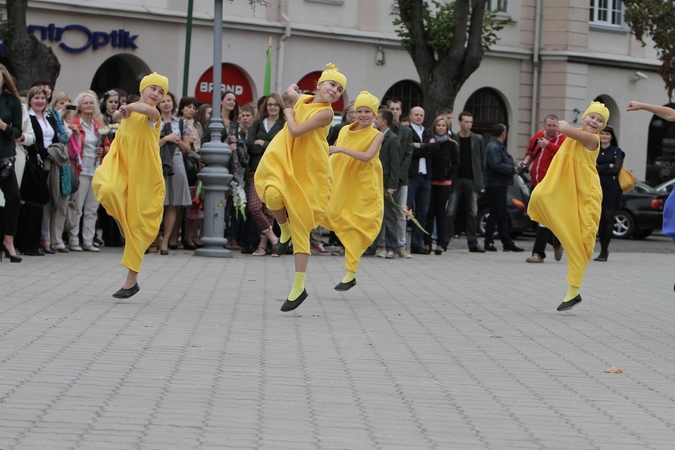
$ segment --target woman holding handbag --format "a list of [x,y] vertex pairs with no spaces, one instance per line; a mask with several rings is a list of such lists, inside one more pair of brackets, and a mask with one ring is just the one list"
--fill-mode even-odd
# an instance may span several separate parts
[[168,249],[178,249],[178,231],[182,218],[183,208],[192,204],[187,176],[183,160],[183,152],[190,152],[190,143],[189,130],[185,121],[175,116],[177,105],[174,93],[168,92],[167,96],[158,103],[157,107],[160,113],[162,125],[159,143],[160,148],[167,145],[173,149],[171,163],[171,174],[164,177],[165,181],[166,195],[164,203],[163,239],[161,243],[160,255],[169,255]]
[[12,77],[4,65],[0,65],[0,188],[5,198],[5,203],[3,223],[3,236],[2,249],[12,262],[20,263],[22,259],[18,255],[14,245],[14,236],[16,235],[20,204],[20,193],[15,170],[15,162],[16,158],[15,141],[22,137],[22,111],[18,91]]
[[48,189],[46,198],[44,195],[47,181],[47,176],[45,172],[45,162],[51,160],[47,149],[51,144],[59,142],[58,129],[56,121],[52,115],[47,112],[47,99],[48,91],[40,86],[35,86],[28,91],[27,98],[28,112],[35,135],[35,143],[27,148],[28,159],[21,187],[21,192],[24,203],[20,214],[17,244],[22,253],[29,255],[43,255],[47,252],[51,253],[55,252],[50,248],[50,217],[45,214],[45,210],[50,211],[49,206],[45,207],[49,202],[50,198]]
[[621,209],[623,201],[622,192],[618,179],[618,175],[623,165],[625,154],[618,146],[618,142],[612,126],[608,125],[600,133],[600,140],[601,148],[596,163],[596,168],[598,172],[603,195],[602,200],[602,210],[599,227],[599,238],[601,246],[601,253],[593,260],[603,262],[608,260],[608,247],[613,234],[614,222],[614,218],[616,211]]

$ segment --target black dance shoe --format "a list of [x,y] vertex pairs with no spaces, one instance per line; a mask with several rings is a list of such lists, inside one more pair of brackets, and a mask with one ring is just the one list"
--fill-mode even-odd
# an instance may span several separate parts
[[275,245],[273,247],[273,251],[275,255],[281,256],[285,254],[288,250],[289,244],[291,240],[290,239],[284,243],[282,243],[279,239]]
[[281,309],[282,312],[286,312],[291,311],[299,307],[300,305],[308,296],[306,289],[304,289],[301,295],[296,298],[295,300],[291,301],[287,299],[282,306]]
[[569,301],[565,302],[563,302],[557,307],[557,311],[567,311],[571,310],[571,309],[582,301],[580,294],[575,297]]
[[337,291],[347,291],[349,290],[357,284],[355,277],[354,279],[346,283],[341,282],[336,285],[334,289]]
[[112,296],[116,298],[124,299],[132,297],[134,295],[139,292],[140,288],[137,282],[135,285],[128,289],[122,288],[115,292]]

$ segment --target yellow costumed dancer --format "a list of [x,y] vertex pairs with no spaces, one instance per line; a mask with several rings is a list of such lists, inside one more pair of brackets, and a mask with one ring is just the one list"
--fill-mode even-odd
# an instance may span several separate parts
[[97,199],[117,222],[125,239],[124,253],[121,264],[129,269],[126,281],[121,289],[112,295],[116,298],[128,298],[136,294],[140,289],[137,282],[138,273],[141,268],[145,251],[156,238],[162,219],[165,190],[161,161],[159,155],[159,141],[161,122],[156,105],[164,98],[168,91],[168,79],[160,74],[154,73],[143,78],[140,84],[141,98],[139,102],[122,106],[115,112],[113,117],[116,122],[122,120],[110,150],[94,174],[92,181],[92,189]]
[[549,228],[562,244],[568,257],[568,292],[562,303],[558,306],[557,311],[566,311],[571,309],[582,300],[579,290],[581,286],[586,268],[592,257],[601,214],[602,190],[596,168],[596,160],[600,147],[599,134],[604,128],[609,118],[609,110],[601,103],[593,101],[583,116],[582,128],[578,129],[561,120],[558,124],[561,133],[568,137],[562,145],[552,162],[544,179],[533,191],[528,209],[529,216],[535,221]]
[[308,296],[304,283],[310,251],[310,233],[323,219],[331,192],[332,174],[328,154],[327,134],[333,119],[332,104],[340,98],[346,86],[346,77],[331,63],[318,80],[316,95],[299,95],[297,85],[291,85],[285,93],[296,102],[295,107],[283,110],[288,123],[272,140],[263,156],[255,173],[255,186],[257,194],[274,216],[281,228],[281,237],[273,249],[277,255],[285,254],[291,237],[293,238],[295,262],[295,279],[291,292],[281,308],[284,312],[296,309]]
[[379,100],[367,91],[363,91],[357,97],[354,105],[357,121],[349,126],[341,129],[335,145],[329,148],[330,160],[333,170],[333,187],[325,218],[321,225],[334,231],[344,246],[347,272],[342,281],[334,287],[336,291],[347,291],[356,285],[356,274],[361,256],[377,237],[381,229],[383,216],[383,174],[382,165],[378,155],[384,136],[373,125],[373,120],[378,110]]

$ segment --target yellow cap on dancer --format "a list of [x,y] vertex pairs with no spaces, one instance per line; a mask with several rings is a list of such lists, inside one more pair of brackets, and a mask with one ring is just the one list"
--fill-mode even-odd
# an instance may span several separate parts
[[582,119],[588,115],[594,113],[599,115],[603,117],[605,124],[608,122],[610,114],[608,109],[603,103],[599,102],[593,101],[584,113]]
[[346,85],[347,81],[346,76],[342,74],[336,66],[331,63],[325,65],[329,68],[322,72],[322,74],[318,81],[320,83],[326,81],[332,81],[336,82],[342,86],[343,90],[346,89]]
[[140,87],[140,93],[142,93],[144,89],[150,86],[154,85],[162,88],[164,92],[164,96],[168,95],[169,82],[168,78],[157,73],[153,71],[153,73],[146,76],[141,80]]
[[380,103],[378,98],[367,91],[361,91],[357,97],[354,104],[354,110],[357,111],[361,107],[368,107],[373,113],[377,114]]

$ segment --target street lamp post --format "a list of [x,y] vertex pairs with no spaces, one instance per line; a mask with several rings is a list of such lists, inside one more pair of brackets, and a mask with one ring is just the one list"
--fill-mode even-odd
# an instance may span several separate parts
[[220,101],[222,78],[222,25],[223,7],[222,0],[214,0],[214,38],[212,115],[208,125],[211,136],[211,141],[202,145],[200,152],[206,167],[199,173],[198,177],[202,182],[205,195],[204,208],[204,235],[201,240],[205,247],[195,250],[196,256],[223,257],[232,257],[231,251],[222,247],[227,242],[223,235],[225,216],[225,195],[232,177],[227,168],[231,153],[229,146],[221,141],[224,129],[224,125],[220,115],[221,109]]

